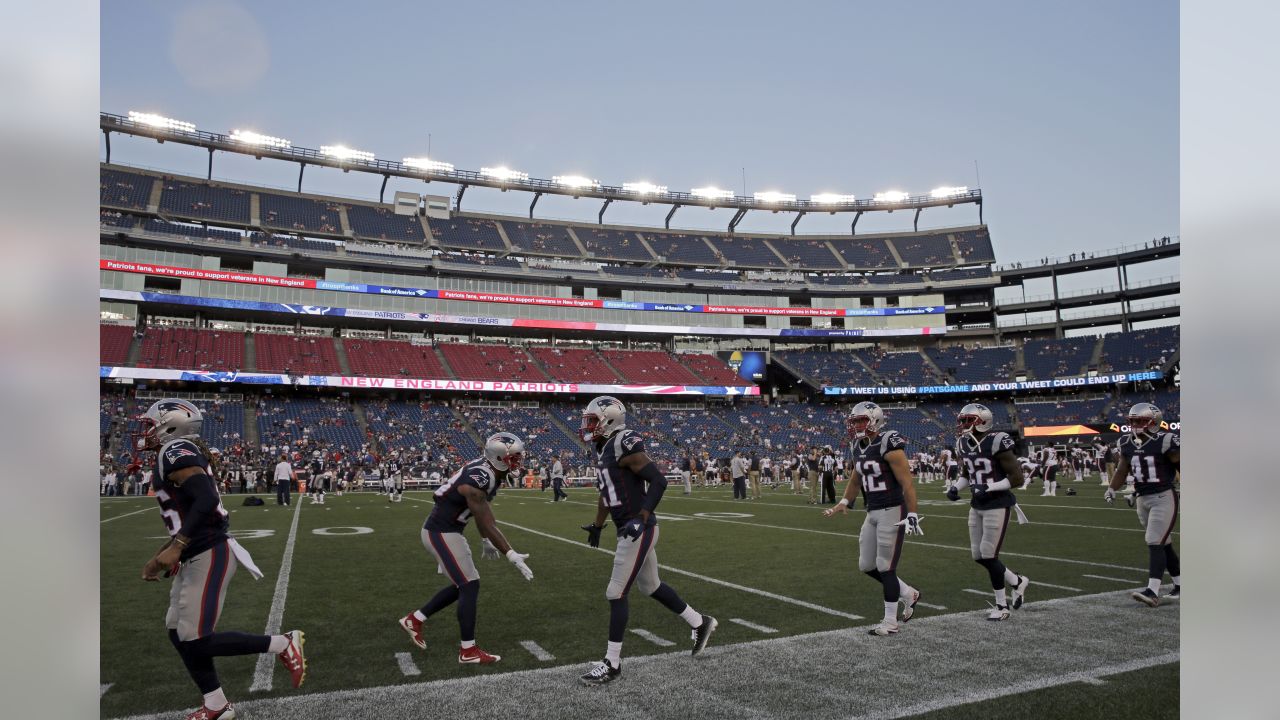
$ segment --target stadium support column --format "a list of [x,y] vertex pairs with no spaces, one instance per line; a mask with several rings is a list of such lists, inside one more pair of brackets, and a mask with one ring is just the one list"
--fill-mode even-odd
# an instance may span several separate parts
[[379,202],[382,203],[384,202],[385,191],[390,175],[388,174],[384,174],[380,189],[379,198]]
[[918,233],[918,221],[923,208],[917,208],[914,215],[913,224],[913,230]]
[[729,223],[728,228],[728,233],[732,235],[735,231],[737,225],[745,215],[747,208],[739,208]]
[[791,224],[790,228],[790,232],[793,237],[796,233],[796,227],[798,223],[803,216],[807,214],[807,211],[799,211]]
[[538,201],[542,197],[543,193],[539,192],[536,192],[530,205],[528,214],[531,221],[534,217],[534,209]]
[[664,224],[666,229],[670,230],[670,222],[672,218],[675,213],[681,206],[680,204],[674,204],[665,219],[665,223]]
[[603,225],[603,216],[607,208],[612,202],[612,198],[606,198],[598,213],[598,224]]
[[104,129],[105,144],[106,156],[106,163],[110,165],[111,159],[111,153],[110,134],[110,130]]
[[1061,309],[1059,301],[1059,289],[1056,269],[1051,266],[1051,274],[1053,293],[1053,298],[1055,317],[1055,337],[1062,338],[1063,334],[1061,313]]
[[851,235],[856,235],[856,226],[858,222],[863,213],[862,211],[856,212],[853,220],[851,224]]
[[467,185],[464,184],[460,186],[455,198],[455,211],[461,211],[461,201],[465,192]]
[[982,225],[983,223],[983,202],[981,198],[979,198],[976,203],[979,211],[979,224]]
[[208,151],[207,180],[212,180],[212,168],[213,162],[214,148],[210,147]]
[[304,171],[306,166],[306,162],[300,162],[299,165],[298,188],[297,192],[301,193],[302,189],[302,184]]
[[1126,332],[1130,331],[1131,327],[1130,315],[1131,311],[1131,301],[1128,297],[1127,267],[1120,262],[1117,256],[1117,264],[1119,269],[1120,281],[1119,285],[1121,302],[1122,318],[1122,330]]

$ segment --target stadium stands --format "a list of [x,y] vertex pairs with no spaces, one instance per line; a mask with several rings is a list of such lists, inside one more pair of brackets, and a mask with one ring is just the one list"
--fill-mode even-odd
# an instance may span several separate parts
[[306,198],[265,193],[259,193],[260,207],[260,218],[264,227],[325,234],[341,234],[340,205]]
[[105,206],[145,210],[148,204],[154,181],[152,177],[118,170],[102,168],[100,172],[100,203]]
[[929,277],[936,282],[951,282],[968,280],[992,278],[993,276],[989,267],[981,267],[977,268],[972,268],[945,270],[933,270],[929,273]]
[[701,236],[683,234],[650,232],[645,234],[650,246],[659,256],[664,257],[667,263],[697,264],[703,266],[718,266],[722,264],[723,256],[720,252],[709,247]]
[[605,274],[623,277],[647,277],[669,279],[677,276],[677,271],[670,268],[647,268],[628,266],[606,265],[601,268]]
[[467,380],[544,382],[549,379],[525,352],[523,348],[498,344],[476,345],[447,344],[439,346],[447,363],[457,378]]
[[1097,343],[1097,337],[1076,337],[1071,338],[1040,340],[1028,340],[1024,346],[1024,356],[1026,368],[1035,379],[1046,379],[1054,377],[1079,375],[1083,373],[1090,360]]
[[620,378],[595,350],[580,348],[558,348],[535,346],[527,349],[543,365],[553,380],[561,382],[580,382],[610,384],[621,382]]
[[[751,238],[728,236],[720,236],[712,240],[724,259],[734,262],[738,267],[785,268],[786,264],[769,247],[765,240],[757,238]],[[828,251],[828,263],[835,263],[834,259]],[[775,246],[782,241],[772,241]]]
[[994,262],[995,258],[988,230],[982,227],[981,229],[952,233],[954,238],[962,263],[987,262]]
[[601,354],[625,379],[626,383],[665,385],[699,385],[703,383],[673,355],[665,351],[619,350],[602,350]]
[[516,407],[470,407],[460,411],[482,439],[499,432],[511,432],[525,441],[526,457],[526,466],[530,464],[529,459],[536,458],[540,465],[549,465],[551,453],[560,452],[572,456],[583,454],[582,447],[554,424],[545,412],[538,408]]
[[1163,417],[1166,422],[1180,422],[1180,389],[1176,387],[1168,387],[1154,390],[1134,390],[1115,394],[1115,401],[1106,420],[1117,422],[1122,422],[1126,419],[1129,409],[1135,404],[1141,402],[1148,402],[1154,404],[1162,411]]
[[950,242],[946,235],[924,235],[920,236],[909,236],[892,239],[893,245],[904,262],[910,267],[935,267],[955,264]]
[[996,380],[1011,380],[1016,362],[1016,348],[1009,346],[982,348],[968,348],[961,346],[929,347],[925,351],[947,378],[959,383],[982,382]]
[[241,442],[244,429],[244,407],[241,401],[219,400],[210,401],[195,401],[194,404],[201,410],[204,417],[201,430],[201,436],[211,447],[224,452],[233,445]]
[[342,375],[331,337],[318,337],[283,335],[268,333],[256,333],[254,337],[257,370],[267,372],[285,372],[295,375]]
[[128,326],[101,324],[100,329],[100,361],[102,365],[122,366],[126,363],[133,337],[133,326]]
[[1120,372],[1144,370],[1161,367],[1179,349],[1179,325],[1140,330],[1126,333],[1115,333],[1104,336],[1103,354],[1100,370],[1106,372]]
[[355,338],[345,338],[343,344],[352,373],[359,376],[380,377],[404,376],[431,379],[446,379],[452,377],[440,362],[434,348],[428,345],[415,345],[404,341]]
[[750,385],[749,381],[743,380],[719,358],[713,355],[688,353],[677,354],[678,359],[709,385],[737,386]]
[[556,225],[548,225],[532,222],[522,222],[504,221],[503,226],[513,247],[525,253],[576,257],[582,254],[564,226]]
[[597,258],[603,258],[647,262],[651,262],[655,259],[640,242],[639,237],[635,232],[588,227],[575,227],[574,231],[579,240],[587,251]]
[[893,384],[938,384],[941,379],[937,377],[922,355],[917,351],[894,352],[890,353],[876,348],[869,350],[860,350],[856,352],[866,365],[874,372],[878,374],[887,382]]
[[454,253],[436,255],[434,260],[459,265],[490,267],[500,267],[518,269],[522,266],[519,261],[512,258],[486,257],[477,255],[469,255]]
[[398,215],[388,208],[362,205],[348,205],[347,210],[348,221],[353,232],[359,237],[379,239],[386,241],[420,244],[425,243],[425,235],[418,215]]
[[506,247],[493,220],[463,217],[459,216],[448,220],[428,219],[428,225],[436,242],[444,247],[461,248],[494,252],[504,251]]
[[1106,420],[1103,410],[1110,401],[1107,397],[1084,399],[1062,397],[1047,401],[1036,401],[1020,398],[1015,399],[1015,405],[1020,422],[1025,426],[1052,425],[1062,425],[1099,422]]
[[832,253],[824,241],[809,239],[779,239],[769,241],[790,263],[800,268],[820,270],[825,269],[841,269],[841,263]]
[[786,351],[775,352],[773,356],[821,385],[843,386],[841,385],[866,386],[878,384],[876,380],[852,353],[816,350]]
[[157,219],[148,219],[144,224],[143,228],[146,232],[172,235],[190,238],[206,238],[223,242],[240,243],[244,235],[237,231],[208,228],[196,225],[172,223]]
[[278,398],[263,396],[258,399],[257,422],[261,444],[277,446],[289,445],[291,449],[308,450],[325,447],[345,448],[353,451],[365,444],[365,438],[359,429],[354,411],[346,401],[326,398]]
[[480,455],[480,449],[475,441],[465,430],[464,426],[443,402],[376,399],[363,402],[369,430],[385,453],[389,450],[406,451],[426,449],[443,458],[446,473],[456,469],[461,463]]
[[136,226],[140,218],[136,216],[121,213],[103,208],[100,211],[100,225],[106,228],[112,228],[131,229]]
[[170,178],[164,180],[164,189],[161,196],[160,205],[160,212],[184,218],[197,218],[246,225],[250,222],[250,196],[246,191],[201,183],[189,183]]
[[233,371],[243,369],[243,358],[245,342],[243,333],[178,327],[150,327],[145,330],[138,363],[140,367],[170,368],[209,371]]
[[877,239],[853,239],[851,240],[834,240],[830,242],[851,269],[860,270],[885,269],[898,267],[883,240]]

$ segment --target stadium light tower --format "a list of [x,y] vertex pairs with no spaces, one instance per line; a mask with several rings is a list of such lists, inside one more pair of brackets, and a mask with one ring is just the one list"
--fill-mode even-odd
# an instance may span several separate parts
[[520,171],[511,169],[504,166],[498,166],[496,167],[481,167],[480,174],[485,177],[502,182],[518,181],[521,182],[528,180],[529,174]]
[[233,129],[229,135],[229,139],[235,142],[250,146],[281,150],[289,149],[291,145],[291,140],[265,135],[249,130]]
[[128,111],[128,120],[159,129],[177,132],[196,132],[196,127],[193,123],[182,121],[152,113],[146,113],[134,111]]
[[375,153],[350,148],[343,145],[323,145],[320,149],[321,154],[342,162],[350,161],[373,162],[375,158]]
[[426,157],[407,157],[402,160],[402,164],[406,167],[413,169],[429,172],[437,172],[446,173],[455,171],[454,165],[446,162],[432,160]]

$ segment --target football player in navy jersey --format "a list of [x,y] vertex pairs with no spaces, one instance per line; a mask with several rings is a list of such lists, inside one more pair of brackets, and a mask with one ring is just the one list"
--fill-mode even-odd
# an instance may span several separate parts
[[179,399],[162,399],[137,418],[141,427],[136,449],[156,452],[155,493],[170,540],[143,566],[142,580],[153,581],[172,576],[166,623],[170,639],[204,698],[201,707],[187,716],[189,720],[233,720],[237,714],[226,698],[214,666],[214,657],[275,652],[290,675],[294,688],[301,686],[308,668],[303,652],[304,634],[298,630],[274,636],[215,631],[230,580],[241,563],[256,579],[262,576],[249,554],[228,534],[229,519],[218,494],[207,449],[198,438],[204,417],[192,403]]
[[906,440],[894,430],[884,430],[886,422],[883,410],[873,402],[860,402],[854,406],[849,415],[851,473],[842,498],[835,506],[824,511],[824,516],[830,517],[837,513],[846,514],[860,487],[867,513],[859,535],[859,570],[883,584],[884,620],[870,631],[871,635],[886,636],[899,632],[898,604],[903,603],[902,622],[910,621],[921,593],[896,576],[904,534],[922,534],[912,475],[905,450]]
[[693,656],[702,651],[718,624],[715,618],[698,612],[680,598],[675,590],[659,579],[656,553],[659,531],[655,511],[667,486],[667,480],[647,454],[643,437],[625,427],[625,405],[614,397],[602,396],[592,400],[583,412],[580,429],[584,441],[593,444],[597,457],[597,487],[600,495],[595,520],[581,529],[587,530],[589,546],[598,547],[606,516],[611,516],[618,532],[612,572],[605,594],[610,604],[609,636],[605,658],[580,678],[587,685],[605,684],[619,677],[621,648],[629,614],[628,593],[634,582],[643,594],[649,595],[686,621],[692,629]]
[[[995,607],[988,616],[989,621],[1003,621],[1010,617],[1010,608],[1016,610],[1022,607],[1030,578],[1015,573],[1004,565],[999,557],[1011,513],[1017,513],[1020,523],[1025,521],[1011,488],[1023,481],[1022,467],[1014,453],[1015,441],[1005,432],[991,432],[994,422],[991,410],[982,404],[970,403],[963,407],[957,417],[955,451],[962,467],[959,477],[947,490],[947,497],[954,502],[960,499],[960,490],[968,486],[971,491],[970,508],[968,521],[972,558],[987,570],[995,598]],[[1012,587],[1012,603],[1006,598],[1006,585]]]
[[430,616],[456,602],[461,639],[458,662],[462,664],[489,664],[498,662],[501,657],[481,650],[475,643],[475,628],[479,587],[479,575],[463,533],[469,520],[475,517],[485,557],[495,557],[501,552],[527,580],[533,580],[533,573],[525,562],[529,555],[516,552],[498,528],[490,504],[507,477],[517,475],[523,462],[524,444],[512,433],[498,432],[486,440],[483,456],[466,464],[434,492],[435,506],[421,529],[422,542],[444,570],[452,584],[441,590],[419,609],[399,619],[399,623],[419,648],[427,648],[422,626]]
[[1147,588],[1131,593],[1132,598],[1154,608],[1160,603],[1159,591],[1161,582],[1166,571],[1172,576],[1174,587],[1166,597],[1174,600],[1180,596],[1180,560],[1173,547],[1171,537],[1177,519],[1179,499],[1173,483],[1180,467],[1180,437],[1162,428],[1162,411],[1151,403],[1137,403],[1128,412],[1130,435],[1117,441],[1118,462],[1104,497],[1110,505],[1129,475],[1133,476],[1139,521],[1145,530],[1145,538],[1149,551],[1149,579]]

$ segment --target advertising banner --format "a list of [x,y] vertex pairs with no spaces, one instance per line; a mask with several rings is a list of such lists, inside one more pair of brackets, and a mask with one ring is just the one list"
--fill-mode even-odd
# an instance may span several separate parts
[[1163,377],[1159,371],[1143,371],[1130,373],[1100,374],[1094,377],[1069,377],[1017,382],[1002,381],[949,385],[927,386],[881,386],[847,387],[823,386],[823,393],[828,395],[909,395],[946,394],[971,394],[1038,389],[1051,389],[1114,385],[1118,383],[1159,380]]

